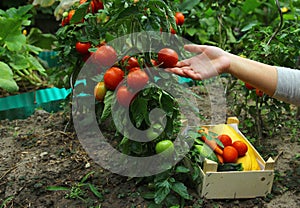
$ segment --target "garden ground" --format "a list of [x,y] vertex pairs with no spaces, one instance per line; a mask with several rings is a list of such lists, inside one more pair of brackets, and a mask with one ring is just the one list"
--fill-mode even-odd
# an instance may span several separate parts
[[[135,180],[113,174],[103,169],[92,161],[86,153],[78,140],[74,131],[65,130],[68,120],[66,114],[62,112],[52,114],[42,110],[37,110],[34,115],[24,120],[0,121],[0,207],[55,207],[59,208],[68,207],[97,207],[106,208],[111,207],[116,208],[147,207],[148,202],[139,195],[140,184],[136,184]],[[289,136],[289,128],[282,126],[281,134],[263,141],[264,151],[269,151],[278,156],[272,193],[265,198],[261,198],[237,200],[210,200],[199,198],[191,186],[189,192],[194,197],[192,201],[186,203],[186,207],[240,207],[295,208],[300,207],[300,166],[299,158],[300,150],[299,141],[292,140]],[[46,190],[52,186],[69,188],[67,190]],[[79,183],[86,174],[90,174],[85,181]],[[264,152],[266,157],[269,152]],[[98,189],[96,193],[94,188]]]

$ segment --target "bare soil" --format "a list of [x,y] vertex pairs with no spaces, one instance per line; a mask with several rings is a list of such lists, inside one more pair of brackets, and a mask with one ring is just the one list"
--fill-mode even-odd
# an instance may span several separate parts
[[[103,169],[91,160],[76,137],[75,132],[67,128],[68,117],[62,112],[52,114],[42,110],[37,110],[34,115],[26,119],[9,121],[5,120],[0,121],[0,207],[18,207],[22,208],[33,207],[38,208],[55,207],[59,208],[68,207],[75,207],[82,208],[86,207],[117,208],[146,207],[149,202],[141,197],[138,191],[139,187],[136,180],[113,174]],[[268,138],[263,141],[263,146],[268,147],[260,150],[266,159],[270,152],[278,156],[272,193],[266,197],[241,200],[208,200],[199,197],[192,186],[188,190],[194,199],[186,203],[186,207],[232,207],[237,207],[296,208],[300,207],[300,164],[299,159],[300,149],[299,142],[290,140],[288,128],[282,127],[282,134],[272,138]],[[47,190],[47,187],[56,186],[71,188],[75,188],[86,174],[93,172],[84,183],[91,184],[101,193],[101,197],[96,196],[89,187],[81,187],[82,192],[81,199],[71,195],[69,190],[55,191]]]

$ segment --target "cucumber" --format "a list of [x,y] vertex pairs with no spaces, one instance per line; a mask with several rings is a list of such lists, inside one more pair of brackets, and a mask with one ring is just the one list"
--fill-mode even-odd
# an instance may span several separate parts
[[221,165],[218,165],[218,170],[217,170],[218,172],[227,171],[242,171],[243,169],[242,164],[240,163],[225,163]]
[[195,147],[198,151],[199,152],[201,157],[209,159],[213,161],[218,162],[218,160],[216,154],[214,152],[209,146],[204,143],[203,145],[195,145]]

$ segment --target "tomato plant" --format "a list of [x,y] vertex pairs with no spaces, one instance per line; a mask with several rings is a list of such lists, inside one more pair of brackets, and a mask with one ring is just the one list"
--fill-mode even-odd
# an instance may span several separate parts
[[[155,154],[160,145],[164,144],[163,140],[168,140],[172,142],[178,137],[183,124],[181,120],[182,116],[181,107],[188,108],[189,113],[195,112],[195,108],[192,102],[185,101],[183,105],[177,100],[191,93],[178,83],[177,77],[165,72],[162,68],[174,66],[184,54],[182,45],[178,44],[179,37],[182,33],[187,20],[178,14],[176,23],[176,11],[180,11],[178,2],[157,0],[149,1],[104,1],[103,9],[96,9],[95,1],[82,1],[74,4],[69,10],[76,10],[69,22],[57,32],[58,40],[57,48],[62,62],[62,66],[59,72],[67,77],[62,79],[65,83],[64,87],[70,85],[75,87],[74,94],[81,90],[75,79],[85,79],[86,83],[96,86],[100,81],[105,83],[100,85],[107,89],[104,97],[100,89],[98,100],[103,102],[96,102],[97,121],[99,125],[113,117],[119,119],[113,120],[118,128],[114,129],[116,137],[116,148],[121,152],[127,155],[137,157],[147,157]],[[164,176],[154,176],[147,180],[155,180],[156,192],[153,201],[158,205],[169,207],[168,198],[176,193],[182,199],[187,200],[191,199],[186,186],[176,174],[176,167],[168,167]],[[146,133],[144,137],[152,141],[146,142],[139,142],[132,140],[128,134],[134,128]],[[132,36],[119,44],[115,44],[124,36],[146,31],[157,31],[157,35],[152,38]],[[76,42],[89,42],[91,45],[84,56],[77,51]],[[169,184],[165,195],[159,195],[163,190],[162,183]],[[192,136],[187,136],[180,146],[186,147],[186,140],[194,141]],[[163,112],[161,116],[154,113],[158,108]],[[81,73],[81,68],[86,69],[86,76]],[[170,176],[175,179],[169,181]],[[155,126],[160,126],[158,131]],[[176,154],[181,152],[176,149]],[[163,49],[158,52],[159,47]],[[143,88],[147,83],[147,88]]]

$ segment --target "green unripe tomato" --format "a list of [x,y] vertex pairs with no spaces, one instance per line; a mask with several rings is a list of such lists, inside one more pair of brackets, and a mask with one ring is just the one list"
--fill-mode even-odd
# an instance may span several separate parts
[[174,150],[174,145],[172,141],[170,140],[163,140],[159,142],[158,142],[155,147],[156,153],[158,154],[163,152],[166,151],[171,154]]

